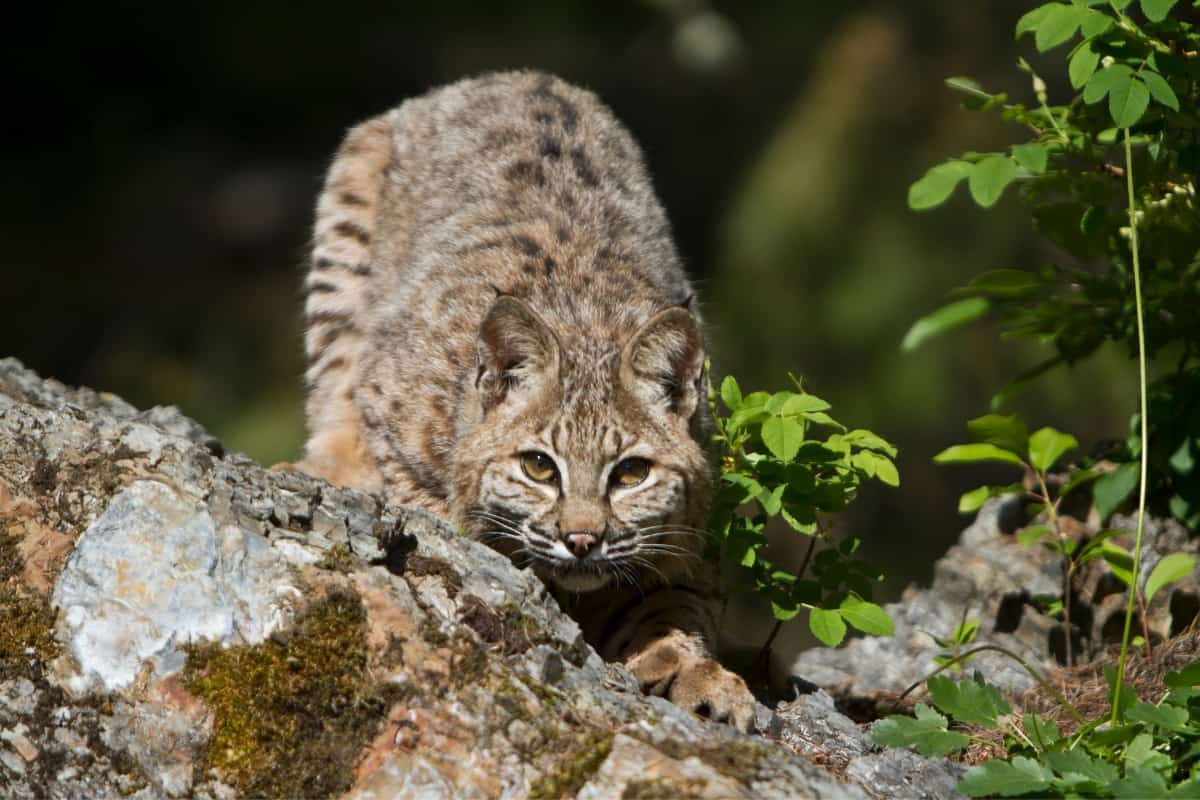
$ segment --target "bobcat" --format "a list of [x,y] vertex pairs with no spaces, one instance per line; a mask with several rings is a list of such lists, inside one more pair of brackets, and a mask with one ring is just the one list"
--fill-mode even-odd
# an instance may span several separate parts
[[389,499],[447,517],[541,577],[604,658],[625,662],[646,691],[747,730],[754,702],[744,682],[710,657],[714,628],[711,589],[699,557],[713,474],[704,446],[707,419],[701,384],[706,352],[694,296],[633,139],[594,95],[543,73],[509,72],[465,80],[431,92],[351,129],[336,155],[317,206],[312,267],[306,278],[307,417],[310,433],[301,469],[330,481],[383,492]]

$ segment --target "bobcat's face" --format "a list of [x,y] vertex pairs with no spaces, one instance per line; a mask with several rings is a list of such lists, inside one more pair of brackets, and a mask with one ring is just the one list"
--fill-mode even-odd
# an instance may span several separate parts
[[[658,580],[667,582],[687,571],[704,547],[703,520],[711,487],[711,475],[704,449],[691,432],[703,359],[696,322],[681,308],[661,313],[633,334],[620,352],[610,343],[574,342],[564,348],[527,306],[511,298],[501,298],[483,325],[478,385],[480,418],[460,443],[456,467],[454,512],[470,531],[556,587],[577,592],[593,591],[615,581],[643,585]],[[516,345],[521,352],[504,352],[504,347]],[[501,345],[494,354],[488,342]]]

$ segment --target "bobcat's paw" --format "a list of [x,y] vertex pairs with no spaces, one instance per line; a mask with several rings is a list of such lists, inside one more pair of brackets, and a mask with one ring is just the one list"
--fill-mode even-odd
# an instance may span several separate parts
[[667,692],[667,698],[677,705],[715,721],[726,722],[743,731],[750,731],[754,716],[754,698],[743,679],[712,659],[704,659],[684,664],[676,675]]
[[653,642],[627,660],[627,665],[637,678],[646,693],[665,697],[677,705],[715,721],[726,722],[743,731],[749,731],[753,721],[754,698],[742,678],[703,653],[692,638],[678,632]]

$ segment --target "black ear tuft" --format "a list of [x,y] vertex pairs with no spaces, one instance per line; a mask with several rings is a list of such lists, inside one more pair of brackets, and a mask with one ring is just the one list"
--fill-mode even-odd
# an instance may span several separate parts
[[643,325],[630,339],[622,352],[621,379],[625,387],[647,404],[660,406],[689,420],[698,406],[705,355],[703,337],[698,321],[683,307],[675,307],[660,312]]

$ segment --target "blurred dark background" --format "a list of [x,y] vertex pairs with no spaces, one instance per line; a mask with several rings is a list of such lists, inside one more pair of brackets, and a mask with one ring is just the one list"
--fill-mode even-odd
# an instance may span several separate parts
[[[889,575],[885,600],[913,580],[929,580],[932,564],[966,523],[955,511],[960,491],[1006,473],[934,467],[930,456],[965,437],[964,420],[985,412],[992,393],[1042,354],[999,341],[996,330],[983,324],[901,355],[897,345],[913,320],[944,302],[947,290],[985,269],[1034,264],[1041,248],[1013,192],[985,214],[960,197],[938,211],[918,215],[905,209],[906,186],[932,164],[963,151],[1004,147],[1019,135],[992,117],[967,114],[941,82],[948,75],[972,75],[989,87],[1029,98],[1028,78],[1012,66],[1025,45],[1013,41],[1013,24],[1030,5],[1016,2],[932,0],[850,3],[677,0],[405,3],[345,0],[340,3],[73,4],[46,6],[47,20],[10,26],[4,55],[11,84],[3,122],[5,187],[0,228],[4,251],[0,355],[14,355],[42,374],[119,393],[137,405],[177,404],[224,441],[267,464],[297,457],[303,436],[298,288],[315,196],[327,161],[348,126],[439,84],[492,69],[528,66],[548,70],[599,92],[640,141],[713,325],[716,372],[734,372],[746,388],[783,388],[792,369],[849,424],[873,429],[900,445],[901,489],[868,490],[846,524]],[[1054,375],[1014,403],[1034,427],[1050,423],[1071,430],[1085,443],[1121,434],[1134,397],[1120,361],[1104,354],[1085,367]]]

